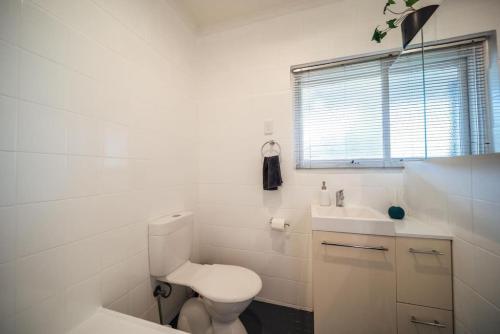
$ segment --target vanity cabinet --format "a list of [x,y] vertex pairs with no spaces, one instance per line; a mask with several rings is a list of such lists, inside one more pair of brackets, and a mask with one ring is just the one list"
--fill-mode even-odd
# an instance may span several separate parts
[[315,334],[347,333],[354,334],[402,334],[453,333],[451,241],[408,237],[394,237],[331,232],[313,231],[313,286]]
[[329,232],[315,232],[313,234],[313,281],[315,334],[349,333],[354,334],[387,334],[396,333],[396,276],[395,241],[393,237],[389,237]]

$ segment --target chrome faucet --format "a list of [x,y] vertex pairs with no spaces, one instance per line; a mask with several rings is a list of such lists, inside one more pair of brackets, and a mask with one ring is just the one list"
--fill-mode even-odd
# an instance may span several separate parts
[[336,206],[339,207],[343,207],[344,205],[344,190],[342,189],[336,192]]

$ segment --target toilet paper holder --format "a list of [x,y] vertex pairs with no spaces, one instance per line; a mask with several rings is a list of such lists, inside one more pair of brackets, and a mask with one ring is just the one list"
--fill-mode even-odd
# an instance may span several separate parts
[[[270,217],[268,221],[269,224],[271,224],[274,217]],[[291,226],[290,225],[290,224],[285,222],[284,226],[287,227]]]

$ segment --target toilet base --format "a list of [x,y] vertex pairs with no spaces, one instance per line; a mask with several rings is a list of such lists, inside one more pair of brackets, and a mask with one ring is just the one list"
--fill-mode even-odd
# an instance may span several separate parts
[[241,322],[239,318],[234,321],[230,323],[222,323],[212,320],[213,333],[216,334],[247,334],[247,332],[245,328]]
[[185,302],[180,312],[178,322],[177,328],[192,334],[247,334],[246,329],[238,318],[231,322],[219,322],[212,319],[206,309],[202,300],[198,298],[191,298]]

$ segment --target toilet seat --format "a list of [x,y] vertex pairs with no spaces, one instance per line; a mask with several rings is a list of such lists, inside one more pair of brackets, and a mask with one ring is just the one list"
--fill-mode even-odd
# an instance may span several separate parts
[[238,266],[214,264],[215,265],[204,265],[192,263],[187,261],[173,272],[166,277],[167,282],[187,286],[191,288],[204,297],[216,302],[227,303],[236,303],[251,299],[259,293],[262,287],[262,282],[259,276],[251,270]]

